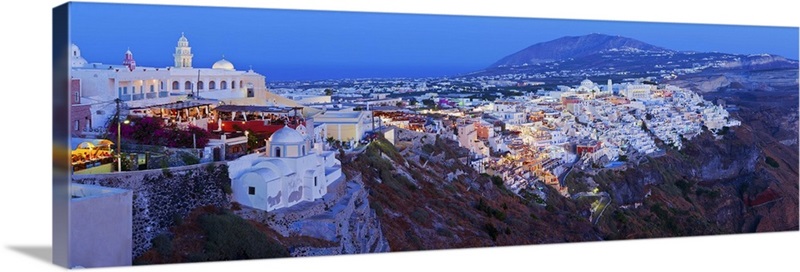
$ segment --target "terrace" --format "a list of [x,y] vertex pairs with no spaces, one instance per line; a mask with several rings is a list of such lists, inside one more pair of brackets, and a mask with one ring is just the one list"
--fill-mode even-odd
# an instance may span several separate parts
[[166,124],[175,124],[181,126],[185,126],[192,125],[200,127],[204,126],[211,114],[211,106],[216,101],[204,100],[190,100],[186,101],[180,101],[162,104],[130,108],[130,114],[142,117],[151,117],[162,118]]
[[212,119],[208,121],[207,130],[220,133],[248,131],[261,134],[270,134],[285,126],[295,128],[301,125],[306,126],[306,120],[303,116],[302,107],[286,107],[264,106],[234,105],[222,105],[217,107],[213,110]]

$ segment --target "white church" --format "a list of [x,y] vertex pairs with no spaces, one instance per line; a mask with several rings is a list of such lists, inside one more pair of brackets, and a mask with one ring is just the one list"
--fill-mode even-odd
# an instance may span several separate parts
[[[267,91],[265,76],[256,73],[251,69],[246,71],[236,70],[234,64],[223,58],[213,64],[211,68],[197,68],[193,66],[193,54],[187,38],[182,33],[173,52],[174,66],[166,67],[152,67],[138,66],[130,49],[125,52],[122,64],[91,63],[84,59],[78,46],[72,43],[70,50],[70,78],[80,80],[80,99],[91,106],[91,127],[98,128],[104,127],[106,120],[115,114],[115,105],[113,101],[118,98],[129,107],[144,107],[174,102],[185,99],[190,94],[199,98],[223,101],[228,104],[262,105],[269,101],[275,100],[275,95]],[[288,99],[279,99],[283,102]]]
[[233,200],[243,205],[267,211],[288,207],[307,201],[313,201],[320,198],[326,194],[328,185],[342,177],[341,162],[335,158],[334,151],[322,151],[322,143],[317,143],[312,147],[310,139],[294,129],[285,127],[273,133],[267,141],[265,153],[246,155],[228,163],[229,169],[229,175],[232,181]]
[[[173,52],[174,66],[158,68],[138,66],[130,49],[126,51],[121,65],[90,63],[83,58],[79,48],[73,44],[70,49],[70,77],[74,80],[79,80],[79,97],[81,102],[91,106],[91,127],[102,128],[108,119],[115,114],[115,100],[120,99],[126,107],[139,108],[176,102],[188,99],[190,95],[210,101],[219,101],[226,105],[303,107],[303,113],[309,120],[321,110],[306,107],[292,100],[267,91],[265,77],[251,70],[245,71],[236,70],[234,64],[224,58],[214,63],[211,68],[193,68],[193,55],[187,38],[182,33]],[[312,145],[312,139],[316,134],[305,130],[324,128],[318,125],[311,129],[301,125],[295,129],[284,127],[273,133],[266,142],[266,152],[247,155],[228,162],[230,177],[232,181],[233,200],[243,205],[268,211],[292,206],[305,201],[313,201],[327,194],[327,186],[342,177],[341,162],[336,159],[333,151],[324,151],[321,139]]]

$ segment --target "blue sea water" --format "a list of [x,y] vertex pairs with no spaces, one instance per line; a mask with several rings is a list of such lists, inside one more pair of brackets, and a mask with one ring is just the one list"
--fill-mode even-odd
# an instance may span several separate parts
[[263,65],[257,66],[253,66],[254,71],[266,76],[268,82],[277,81],[310,80],[341,79],[374,78],[417,78],[432,77],[453,76],[467,73],[481,69],[479,67],[437,66],[409,65],[405,66],[399,65],[392,66],[380,65],[364,65],[354,66],[345,64],[341,65],[327,64],[329,65],[281,65],[269,66]]

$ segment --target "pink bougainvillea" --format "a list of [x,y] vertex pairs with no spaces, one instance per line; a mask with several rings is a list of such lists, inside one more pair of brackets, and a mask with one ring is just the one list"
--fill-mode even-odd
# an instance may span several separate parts
[[[190,125],[187,129],[181,129],[176,126],[165,126],[163,121],[160,118],[146,117],[141,118],[136,117],[128,119],[130,124],[123,124],[120,128],[122,138],[128,141],[140,144],[182,148],[193,148],[193,134],[195,138],[197,148],[202,148],[209,143],[211,135],[208,131],[198,127]],[[109,129],[109,138],[113,140],[117,138],[117,122],[111,122]]]

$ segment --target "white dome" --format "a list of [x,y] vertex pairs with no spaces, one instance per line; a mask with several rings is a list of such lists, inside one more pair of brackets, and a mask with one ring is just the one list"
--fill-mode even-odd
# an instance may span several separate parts
[[269,139],[269,140],[272,145],[281,144],[302,144],[305,140],[301,133],[292,128],[286,127],[280,129],[272,134]]
[[87,61],[82,57],[81,58],[81,53],[79,48],[76,44],[71,44],[70,49],[70,66],[73,67],[83,67],[87,65]]
[[583,86],[585,86],[589,87],[593,85],[594,84],[591,80],[587,79],[586,79],[581,82],[582,87]]
[[188,39],[185,37],[183,32],[182,32],[177,44],[178,47],[187,47],[189,46]]
[[74,56],[80,56],[80,51],[79,47],[75,44],[71,44],[70,49],[71,55]]
[[226,60],[224,58],[218,61],[213,64],[212,69],[217,69],[233,71],[234,69],[234,65],[230,62]]

